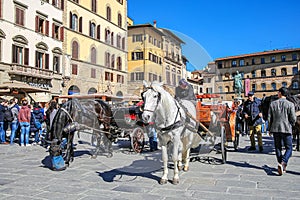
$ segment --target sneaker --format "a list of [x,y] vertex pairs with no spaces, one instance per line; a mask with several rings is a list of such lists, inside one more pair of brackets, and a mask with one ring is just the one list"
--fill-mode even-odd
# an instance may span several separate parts
[[278,174],[281,176],[283,173],[283,166],[280,164],[278,164]]
[[256,148],[251,146],[252,147],[248,148],[248,151],[252,151],[256,150]]
[[286,173],[286,170],[287,164],[283,162],[281,164],[283,168],[283,173]]
[[259,152],[263,152],[263,147],[261,145],[259,148]]

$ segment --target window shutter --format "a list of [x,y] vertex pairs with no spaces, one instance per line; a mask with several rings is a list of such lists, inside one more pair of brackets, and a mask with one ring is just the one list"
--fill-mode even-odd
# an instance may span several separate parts
[[70,29],[72,29],[72,12],[70,12],[69,26]]
[[64,28],[62,25],[60,28],[60,40],[63,41],[64,41]]
[[49,22],[50,21],[46,20],[46,31],[45,33],[48,37],[49,35]]
[[98,25],[97,28],[97,39],[100,40],[100,25]]
[[89,22],[89,35],[91,38],[92,34],[92,27],[91,26],[92,22],[90,20]]
[[17,63],[16,56],[16,46],[14,45],[12,45],[12,63]]
[[25,48],[24,57],[24,65],[27,65],[28,67],[29,63],[29,48]]
[[39,32],[39,16],[36,16],[35,25],[35,31],[38,32]]
[[80,17],[79,20],[79,32],[82,33],[82,17]]
[[61,9],[64,10],[64,0],[61,0]]
[[52,23],[52,38],[54,38],[55,30],[55,25],[56,24]]
[[49,69],[49,54],[45,54],[45,69]]

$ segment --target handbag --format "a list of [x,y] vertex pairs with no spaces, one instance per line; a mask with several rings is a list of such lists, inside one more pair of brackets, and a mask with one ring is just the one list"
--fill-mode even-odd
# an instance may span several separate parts
[[36,119],[34,114],[32,114],[34,122],[34,127],[40,130],[41,129],[41,125],[40,121],[39,121]]

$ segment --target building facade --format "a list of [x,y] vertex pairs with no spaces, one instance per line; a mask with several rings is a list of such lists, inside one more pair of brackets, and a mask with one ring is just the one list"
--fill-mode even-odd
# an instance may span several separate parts
[[184,60],[183,62],[181,45],[183,41],[170,31],[166,29],[161,29],[156,27],[156,22],[153,24],[145,24],[128,26],[128,74],[129,78],[128,87],[128,93],[132,94],[139,95],[143,88],[143,80],[150,81],[150,82],[155,81],[164,82],[173,92],[179,80],[180,80],[186,72],[186,66]]
[[231,100],[237,97],[234,91],[234,76],[239,72],[243,78],[244,92],[242,96],[244,99],[249,91],[254,91],[257,97],[262,98],[263,96],[267,96],[277,94],[278,89],[283,86],[288,87],[292,94],[300,94],[300,77],[299,73],[300,63],[300,48],[296,49],[287,49],[267,51],[242,55],[225,57],[216,59],[215,62],[217,68],[215,89],[216,93],[223,94],[225,95],[225,100]]
[[127,0],[103,0],[99,1],[93,0],[88,1],[84,0],[68,0],[65,4],[65,10],[63,18],[63,22],[65,26],[65,40],[63,46],[65,70],[63,72],[63,89],[62,94],[78,94],[107,93],[115,95],[122,96],[127,92]]
[[33,87],[31,88],[42,88],[50,92],[48,93],[35,93],[31,95],[34,100],[45,102],[50,100],[53,95],[60,94],[61,89],[62,59],[63,55],[62,48],[64,30],[62,21],[64,1],[51,1],[43,0],[39,1],[31,0],[16,0],[10,1],[4,0],[0,0],[0,84],[7,82],[20,82]]

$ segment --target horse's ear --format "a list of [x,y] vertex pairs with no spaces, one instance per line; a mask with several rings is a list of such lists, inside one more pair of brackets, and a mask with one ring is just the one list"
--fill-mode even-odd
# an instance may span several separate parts
[[143,80],[143,84],[146,89],[147,87],[148,89],[149,85],[146,80]]
[[164,84],[164,82],[163,81],[158,84],[162,87]]

